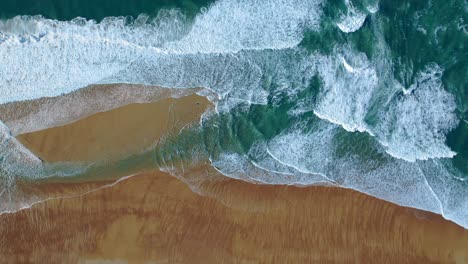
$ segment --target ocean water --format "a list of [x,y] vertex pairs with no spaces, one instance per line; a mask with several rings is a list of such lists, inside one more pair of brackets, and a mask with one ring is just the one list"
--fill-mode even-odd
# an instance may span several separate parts
[[8,0],[0,2],[0,104],[65,94],[90,85],[120,83],[154,85],[177,89],[203,87],[216,105],[216,111],[203,116],[199,124],[188,128],[157,146],[112,165],[79,166],[75,164],[48,164],[41,161],[15,140],[8,127],[0,126],[0,202],[2,210],[14,210],[12,199],[21,199],[15,191],[15,180],[19,178],[38,179],[54,176],[82,177],[111,166],[126,171],[133,167],[150,166],[158,167],[179,176],[191,165],[207,161],[227,177],[269,184],[330,184],[354,189],[402,205],[434,212],[468,229],[468,58],[468,3],[464,0],[401,1],[353,0],[328,1],[322,0],[279,0],[249,1],[245,0],[189,1],[24,1],[24,6]]

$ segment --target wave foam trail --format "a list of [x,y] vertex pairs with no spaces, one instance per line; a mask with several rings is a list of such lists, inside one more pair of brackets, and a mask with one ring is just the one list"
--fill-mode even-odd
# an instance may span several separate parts
[[268,1],[257,3],[246,1],[235,2],[229,1],[220,1],[211,6],[207,11],[196,17],[192,26],[176,11],[166,11],[151,23],[146,23],[147,17],[141,16],[131,23],[127,23],[125,18],[108,18],[99,23],[79,18],[69,22],[61,22],[40,17],[18,17],[0,23],[0,59],[3,63],[0,67],[0,86],[3,90],[0,103],[38,98],[46,96],[56,96],[93,84],[113,81],[110,77],[122,72],[135,62],[145,60],[156,64],[145,67],[157,66],[156,57],[185,54],[214,53],[231,53],[246,50],[282,49],[297,46],[303,37],[303,32],[307,29],[316,29],[320,18],[320,2],[314,1]]
[[324,85],[323,90],[319,96],[318,103],[314,111],[318,116],[340,125],[348,131],[358,131],[363,132],[368,130],[367,126],[364,121],[366,115],[370,104],[371,99],[378,83],[378,77],[376,71],[371,66],[365,55],[361,53],[355,54],[347,50],[340,55],[332,57],[323,57],[318,65],[318,70],[322,78]]
[[411,85],[409,89],[403,91],[403,94],[395,97],[386,111],[381,113],[379,122],[376,128],[376,132],[387,147],[387,151],[393,156],[402,158],[409,161],[422,160],[434,158],[450,158],[456,154],[449,147],[445,145],[446,133],[455,128],[458,123],[458,119],[455,113],[456,106],[454,97],[449,93],[444,90],[441,80],[442,70],[438,65],[431,65],[417,75],[415,82]]
[[304,30],[317,30],[320,21],[322,1],[312,0],[313,1],[291,0],[252,1],[246,0],[235,1],[223,0],[214,3],[208,10],[197,17],[190,32],[180,42],[170,43],[166,46],[183,53],[189,52],[214,53],[237,52],[241,50],[258,49],[279,49],[290,48],[298,45],[303,38]]
[[28,168],[33,167],[40,166],[42,161],[27,149],[13,137],[8,127],[4,123],[0,121],[0,153],[2,153],[1,160],[1,164],[0,168],[8,172],[19,172],[18,169],[23,170],[28,170],[23,173],[25,174],[29,173]]
[[[441,79],[442,69],[434,64],[428,65],[425,70],[418,73],[414,82],[409,89],[405,89],[395,80],[379,79],[380,73],[375,70],[375,66],[369,61],[363,53],[356,53],[345,47],[335,51],[336,56],[321,57],[316,64],[323,83],[314,111],[317,116],[330,122],[341,125],[345,130],[367,132],[371,135],[376,136],[389,154],[397,158],[411,161],[451,157],[456,154],[445,145],[445,135],[458,124],[458,119],[455,113],[456,104],[453,96],[443,89],[443,85]],[[368,124],[367,120],[372,107],[377,109],[374,125]],[[379,101],[378,97],[386,97],[386,99]]]
[[[347,8],[347,10],[346,14],[342,15],[340,21],[336,23],[338,27],[342,32],[347,33],[351,33],[356,31],[360,29],[364,23],[366,18],[366,14],[358,10],[353,4],[351,0],[345,0],[345,4]],[[375,11],[374,13],[378,10],[371,9],[371,11]]]
[[[325,125],[323,126],[317,125],[312,131],[305,135],[299,131],[295,130],[285,133],[271,140],[268,144],[269,153],[277,160],[304,173],[313,174],[328,175],[327,158],[332,155],[333,149],[332,139],[335,133],[335,127]],[[300,182],[303,184],[310,184],[311,178],[305,178],[306,182]]]
[[419,166],[434,194],[438,199],[442,208],[442,215],[446,218],[451,220],[467,228],[468,226],[468,188],[467,184],[461,184],[457,179],[461,178],[460,172],[454,170],[447,161],[447,160],[444,159],[440,160],[432,160],[419,162]]
[[[213,162],[223,174],[235,178],[277,184],[294,184],[309,185],[326,183],[352,189],[401,205],[438,213],[464,227],[468,227],[467,217],[468,205],[468,188],[453,178],[450,169],[450,165],[444,165],[444,160],[436,160],[412,162],[396,159],[385,153],[377,142],[370,146],[371,151],[366,154],[358,150],[359,144],[351,143],[343,148],[357,151],[341,151],[339,146],[345,144],[340,141],[340,137],[343,132],[339,126],[322,121],[318,123],[317,127],[307,132],[308,128],[301,124],[295,129],[286,131],[269,141],[267,154],[262,154],[262,148],[257,145],[249,152],[252,159],[261,159],[255,171],[251,169],[252,165],[247,157],[236,155],[221,156],[218,160]],[[277,175],[278,171],[283,171],[282,175]],[[266,162],[262,163],[262,157]],[[258,168],[265,172],[259,172]],[[362,138],[357,141],[362,142]]]
[[269,184],[303,184],[303,182],[313,182],[313,184],[330,183],[329,180],[316,173],[311,174],[298,171],[291,167],[286,166],[271,160],[262,160],[258,163],[251,160],[249,156],[245,155],[240,155],[236,153],[224,153],[212,161],[212,165],[222,174],[231,178],[260,183]]
[[38,158],[28,150],[21,145],[11,134],[9,129],[0,120],[0,211],[10,210],[15,207],[16,201],[22,199],[15,199],[17,195],[15,188],[15,182],[17,176],[30,177],[38,174],[35,172],[43,170],[43,165],[40,159]]
[[0,121],[0,213],[17,210],[26,207],[41,199],[30,193],[25,194],[17,188],[16,181],[19,179],[36,179],[49,177],[57,175],[64,176],[70,176],[77,175],[85,169],[76,164],[59,164],[61,163],[51,164],[45,163],[26,148],[12,135],[10,130],[4,123]]
[[106,82],[118,82],[131,83],[136,82],[167,87],[187,88],[192,87],[205,87],[211,89],[224,99],[221,103],[228,109],[241,102],[247,102],[251,104],[266,104],[268,96],[273,88],[264,84],[268,81],[280,86],[276,88],[292,94],[302,87],[297,84],[303,84],[303,77],[312,76],[314,67],[313,62],[305,52],[299,49],[287,49],[279,51],[246,51],[233,54],[212,54],[160,55],[143,59],[130,65],[126,69],[102,81]]

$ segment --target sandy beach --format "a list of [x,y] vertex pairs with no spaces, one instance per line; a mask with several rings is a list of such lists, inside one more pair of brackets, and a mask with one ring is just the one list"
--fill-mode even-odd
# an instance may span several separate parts
[[[118,182],[108,181],[61,182],[57,181],[35,183],[18,181],[19,188],[40,193],[47,197],[62,197],[35,204],[30,208],[13,213],[0,215],[0,263],[468,263],[468,231],[438,215],[395,205],[348,189],[315,186],[307,187],[261,185],[230,179],[214,173],[211,178],[198,182],[196,193],[184,182],[164,172],[154,171],[141,173]],[[194,94],[176,98],[167,98],[152,102],[126,105],[112,110],[91,115],[72,123],[19,135],[17,138],[44,161],[87,161],[118,158],[144,149],[166,135],[177,132],[183,127],[197,121],[211,104],[203,97]],[[202,165],[198,171],[213,170],[207,165]]]
[[194,94],[178,98],[169,97],[149,103],[133,103],[110,111],[97,113],[86,117],[75,122],[38,131],[17,135],[18,140],[45,161],[49,162],[64,161],[94,161],[102,159],[116,159],[137,152],[141,152],[154,146],[164,136],[177,133],[185,126],[200,120],[200,116],[212,105],[206,98],[198,95]]
[[[3,257],[1,263],[338,263],[466,263],[468,259],[466,248],[468,241],[468,231],[433,214],[404,208],[349,190],[330,187],[305,187],[256,185],[234,180],[223,180],[204,187],[214,198],[201,196],[193,192],[181,181],[164,173],[157,172],[138,175],[106,188],[77,197],[51,200],[13,214],[0,215],[0,253]],[[47,188],[53,192],[70,188],[88,188],[83,186],[50,184],[37,188]]]

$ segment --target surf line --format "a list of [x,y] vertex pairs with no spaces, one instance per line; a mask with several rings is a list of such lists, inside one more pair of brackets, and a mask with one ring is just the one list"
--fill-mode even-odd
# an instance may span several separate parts
[[27,206],[22,207],[16,210],[6,211],[0,212],[0,217],[4,214],[13,214],[21,211],[26,210],[31,208],[37,204],[39,204],[52,200],[66,199],[70,199],[82,197],[91,193],[105,189],[110,188],[120,183],[140,174],[141,174],[140,171],[139,173],[131,174],[132,175],[122,177],[113,182],[94,189],[92,189],[80,194],[64,196],[50,197],[46,199],[33,202]]

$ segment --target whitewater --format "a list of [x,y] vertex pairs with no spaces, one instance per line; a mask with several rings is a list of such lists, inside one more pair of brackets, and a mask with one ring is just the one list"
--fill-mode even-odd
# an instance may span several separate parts
[[[267,184],[305,185],[324,184],[353,189],[401,205],[434,212],[468,229],[468,186],[465,173],[451,163],[457,153],[446,144],[448,134],[456,128],[462,119],[457,111],[457,97],[442,83],[445,69],[436,62],[427,63],[407,79],[396,78],[396,63],[383,33],[383,23],[378,2],[369,1],[368,5],[358,6],[350,0],[344,1],[344,10],[329,24],[325,24],[325,1],[276,0],[264,1],[238,1],[220,0],[205,8],[191,20],[179,10],[161,10],[156,17],[141,15],[134,19],[126,17],[109,17],[99,22],[78,18],[68,21],[59,21],[37,16],[19,16],[0,22],[0,104],[64,95],[92,85],[107,84],[127,84],[125,93],[140,95],[92,99],[109,104],[87,110],[82,116],[136,102],[145,102],[153,98],[151,87],[156,86],[177,90],[180,96],[194,92],[206,96],[217,105],[215,112],[204,116],[197,127],[189,130],[196,135],[189,146],[177,142],[179,149],[195,148],[188,159],[207,160],[220,172],[228,177]],[[21,132],[13,121],[7,125],[0,121],[0,207],[3,211],[12,210],[33,202],[34,198],[21,199],[21,194],[15,192],[15,178],[43,178],[60,175],[79,176],[85,168],[75,164],[46,164],[36,157],[13,137]],[[242,143],[257,129],[251,124],[244,133],[232,136],[233,145],[211,151],[209,146],[231,128],[227,124],[239,119],[252,120],[251,109],[274,109],[288,120],[272,134],[256,136],[253,143]],[[23,117],[23,133],[59,124],[46,119],[51,111],[45,105],[39,114]],[[342,35],[344,40],[331,44],[329,49],[311,48],[303,43],[310,37],[329,30]],[[376,48],[371,52],[362,52],[350,40],[363,29],[372,34]],[[78,119],[73,114],[78,106],[69,109],[64,105],[60,125]],[[137,92],[136,84],[148,86],[144,92]],[[14,200],[21,200],[20,206]]]

